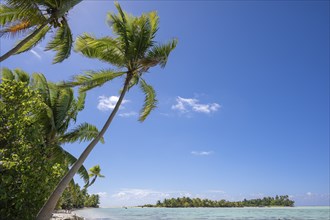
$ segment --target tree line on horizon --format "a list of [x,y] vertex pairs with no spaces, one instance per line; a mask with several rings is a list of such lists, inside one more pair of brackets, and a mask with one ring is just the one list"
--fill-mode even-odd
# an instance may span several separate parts
[[[88,58],[95,59],[109,64],[109,68],[105,69],[89,71],[75,76],[72,81],[57,83],[49,82],[42,73],[29,74],[18,68],[11,70],[7,68],[2,68],[0,78],[0,219],[26,219],[49,220],[53,211],[56,207],[80,207],[86,205],[97,206],[100,198],[96,195],[88,195],[86,189],[95,182],[97,177],[102,177],[98,169],[92,169],[90,175],[83,164],[93,149],[99,142],[103,142],[103,136],[112,122],[127,92],[134,86],[139,86],[145,98],[140,114],[139,121],[143,122],[156,106],[157,102],[155,90],[143,78],[145,73],[150,72],[151,68],[158,66],[164,69],[171,51],[177,46],[177,40],[173,39],[163,44],[158,43],[155,39],[159,26],[159,17],[155,11],[144,13],[140,16],[134,16],[124,12],[119,4],[115,3],[118,13],[107,13],[107,21],[114,35],[98,38],[92,34],[84,33],[73,40],[67,17],[70,10],[83,0],[6,0],[0,3],[0,37],[7,36],[25,36],[12,49],[0,56],[0,63],[14,55],[28,51],[40,43],[48,33],[55,33],[45,48],[56,52],[53,63],[59,63],[69,58],[73,45],[75,51]],[[93,125],[85,123],[74,126],[77,120],[78,113],[84,109],[86,92],[100,86],[116,78],[124,78],[118,101],[100,131]],[[80,143],[90,141],[80,156],[76,158],[62,147],[66,143]],[[82,189],[74,183],[73,178],[77,172],[86,185]],[[76,98],[72,87],[80,87]]]
[[166,199],[162,201],[158,200],[155,205],[148,204],[139,207],[154,207],[175,208],[179,208],[202,207],[210,207],[214,208],[225,207],[270,207],[274,206],[285,207],[294,207],[294,201],[289,199],[289,195],[284,195],[280,196],[276,195],[275,197],[265,197],[261,199],[251,199],[249,200],[245,199],[241,201],[232,201],[234,202],[223,200],[213,200],[196,198],[182,197]]

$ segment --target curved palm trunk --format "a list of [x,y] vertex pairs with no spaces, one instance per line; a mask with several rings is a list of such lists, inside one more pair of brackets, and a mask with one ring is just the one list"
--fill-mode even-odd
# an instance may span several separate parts
[[49,198],[39,212],[35,220],[49,220],[54,209],[60,197],[67,186],[76,173],[82,165],[85,160],[104,134],[108,128],[112,121],[120,106],[125,95],[126,94],[131,77],[130,73],[126,78],[125,82],[124,87],[118,100],[113,110],[110,115],[99,134],[87,147],[65,176],[62,179],[57,186],[55,190],[54,190]]
[[13,48],[6,53],[4,55],[0,56],[0,62],[1,62],[8,58],[14,54],[23,46],[34,37],[47,25],[50,23],[51,19],[48,19],[48,20],[32,33],[19,43]]

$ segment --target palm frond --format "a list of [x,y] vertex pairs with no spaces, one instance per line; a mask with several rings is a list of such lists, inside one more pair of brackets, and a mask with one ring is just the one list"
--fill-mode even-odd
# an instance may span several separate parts
[[147,15],[143,14],[143,15],[139,17],[134,19],[134,20],[129,26],[129,35],[130,45],[128,51],[128,53],[131,55],[127,58],[130,60],[137,60],[143,57],[144,57],[145,53],[153,44],[154,43],[151,38],[152,35],[150,19]]
[[5,81],[6,80],[11,81],[15,79],[15,75],[14,74],[10,69],[6,68],[2,68],[0,73],[0,77],[1,81]]
[[37,1],[31,0],[23,0],[25,1],[19,0],[6,0],[7,5],[11,6],[12,7],[21,9],[22,11],[33,10],[37,8],[38,8],[36,2]]
[[[84,166],[82,165],[79,169],[77,173],[79,174],[80,178],[84,180],[85,185],[89,185],[89,177],[88,172]],[[76,157],[75,157],[67,151],[64,151],[65,156],[68,161],[70,166],[74,164],[77,160]]]
[[151,12],[148,13],[148,14],[150,25],[150,30],[151,28],[150,34],[151,34],[150,38],[152,41],[155,37],[157,30],[158,32],[159,26],[159,17],[157,13],[158,12],[153,11]]
[[17,68],[17,69],[14,70],[14,72],[16,75],[16,80],[22,82],[24,82],[28,84],[30,81],[30,77],[28,73],[22,70]]
[[69,57],[70,55],[73,41],[71,31],[65,19],[63,20],[62,21],[62,25],[57,31],[55,35],[52,40],[47,45],[45,49],[46,50],[53,50],[57,52],[53,60],[53,64],[61,62],[65,59]]
[[35,46],[45,38],[45,36],[50,29],[50,28],[47,24],[40,32],[25,44],[14,54],[17,54],[28,51],[29,50]]
[[50,91],[47,80],[46,79],[44,75],[39,73],[35,73],[33,74],[32,75],[32,79],[30,84],[33,89],[37,90],[43,99],[44,104],[45,103],[49,106],[51,106],[50,95]]
[[55,106],[55,113],[56,111],[55,118],[56,129],[61,130],[65,131],[68,128],[70,120],[70,114],[68,114],[70,110],[74,97],[72,89],[68,89],[58,88],[56,89],[60,90],[58,94]]
[[121,48],[121,45],[117,41],[110,37],[105,37],[98,39],[86,33],[77,38],[75,46],[75,51],[80,52],[85,56],[91,58],[96,58],[102,61],[104,61],[112,64],[118,67],[123,67],[124,63],[124,59],[123,52]]
[[[61,164],[65,163],[69,166],[73,165],[77,160],[76,157],[75,157],[67,151],[62,148],[61,146],[57,145],[53,145],[52,148],[52,160],[53,158],[54,162],[63,163]],[[88,172],[84,166],[81,166],[78,171],[78,173],[80,177],[84,182],[87,185],[89,185],[89,176]]]
[[78,112],[84,109],[85,105],[86,92],[85,94],[85,92],[80,92],[78,98],[77,97],[76,107],[76,111]]
[[140,86],[145,95],[145,98],[143,107],[140,113],[139,121],[142,122],[143,122],[150,113],[156,106],[157,101],[156,99],[156,95],[155,91],[152,86],[148,85],[141,77],[140,79]]
[[141,62],[143,65],[144,66],[149,68],[154,66],[159,65],[163,68],[164,68],[167,62],[169,55],[174,48],[175,50],[175,48],[177,44],[177,40],[175,39],[166,44],[153,46],[148,52],[145,59],[144,58]]
[[[23,7],[7,4],[8,5],[2,4],[0,4],[0,26],[3,26],[11,24],[20,21],[29,21],[30,25],[34,25],[41,22],[45,22],[47,19],[42,13],[36,5],[32,4],[28,4],[28,7]],[[24,1],[20,1],[21,3],[26,2]]]
[[129,45],[129,41],[127,33],[127,18],[126,14],[122,11],[121,7],[118,2],[115,2],[115,5],[119,13],[119,15],[116,15],[112,13],[108,13],[107,16],[107,20],[109,27],[110,25],[117,36],[121,39],[124,45],[124,52],[126,56],[127,54],[127,53]]
[[26,21],[20,21],[5,28],[0,30],[0,37],[4,36],[5,35],[9,35],[13,37],[18,35],[23,34],[30,30],[31,24],[30,22]]
[[3,26],[9,23],[12,23],[17,21],[18,20],[22,20],[26,19],[26,14],[21,11],[17,10],[17,8],[11,7],[10,7],[6,5],[1,4],[0,7],[0,26]]
[[[94,139],[99,133],[98,129],[93,125],[87,123],[83,123],[78,126],[70,131],[64,134],[61,138],[61,143],[73,143],[77,141],[81,142],[84,141],[88,141]],[[103,136],[100,141],[101,143],[105,143],[104,142]]]
[[85,92],[96,87],[102,86],[105,83],[112,80],[117,77],[119,77],[127,73],[125,72],[115,72],[111,70],[101,70],[99,71],[91,71],[87,72],[86,71],[84,75],[78,75],[74,77],[74,81],[70,82],[64,82],[62,86],[67,87],[80,86],[79,91],[81,92]]

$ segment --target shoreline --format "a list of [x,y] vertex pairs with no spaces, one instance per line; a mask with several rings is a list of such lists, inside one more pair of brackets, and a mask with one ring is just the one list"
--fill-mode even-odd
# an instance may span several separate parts
[[52,213],[52,218],[51,216],[50,220],[84,220],[85,218],[81,216],[77,215],[74,211],[76,210],[70,211],[69,212],[65,210],[58,210]]

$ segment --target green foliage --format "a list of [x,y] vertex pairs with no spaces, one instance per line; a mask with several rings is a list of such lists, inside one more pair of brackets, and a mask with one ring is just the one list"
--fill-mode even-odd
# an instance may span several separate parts
[[90,177],[93,177],[92,181],[90,183],[86,188],[91,186],[96,181],[97,177],[104,178],[105,176],[101,174],[101,169],[99,165],[96,165],[89,169],[90,173],[89,174]]
[[24,35],[23,39],[11,50],[7,53],[0,57],[1,61],[12,55],[21,53],[29,50],[42,41],[51,30],[57,29],[56,33],[48,44],[45,50],[52,50],[56,52],[53,63],[59,63],[70,56],[73,41],[70,28],[66,18],[69,10],[82,1],[83,0],[58,0],[38,1],[6,0],[4,4],[0,4],[0,36],[7,35],[16,35],[20,33]]
[[[71,124],[75,122],[78,112],[82,110],[84,106],[85,95],[83,93],[75,100],[72,89],[66,88],[58,88],[53,84],[48,82],[42,74],[35,74],[31,77],[25,72],[19,69],[11,70],[5,68],[1,71],[0,98],[0,192],[0,213],[1,219],[34,219],[37,213],[62,177],[68,169],[77,159],[60,146],[65,143],[73,143],[79,141],[92,140],[99,132],[95,126],[85,123],[81,124],[69,131],[68,130]],[[89,183],[89,175],[83,165],[78,172],[88,186]]]
[[31,49],[43,40],[50,29],[50,27],[48,26],[44,26],[41,31],[35,36],[20,48],[15,54],[19,54],[27,51]]
[[129,14],[123,11],[118,3],[115,4],[119,14],[108,13],[107,20],[113,31],[115,36],[111,37],[96,38],[90,34],[85,33],[77,38],[75,46],[75,51],[79,52],[85,56],[91,58],[95,58],[108,63],[119,68],[118,71],[109,70],[93,71],[87,72],[83,75],[75,76],[74,81],[64,83],[65,86],[80,86],[79,90],[82,92],[101,86],[105,83],[121,76],[126,75],[126,79],[125,84],[128,84],[128,89],[138,84],[145,95],[145,99],[143,107],[140,113],[139,121],[144,121],[150,113],[156,106],[157,103],[155,90],[143,80],[142,76],[151,68],[158,65],[163,68],[166,64],[171,51],[177,46],[177,40],[172,40],[165,44],[158,44],[154,41],[158,30],[159,18],[156,12],[145,13],[138,17]]
[[264,199],[255,199],[239,201],[229,202],[231,201],[222,200],[216,201],[207,199],[193,198],[186,197],[178,198],[164,199],[163,202],[157,201],[156,205],[147,204],[141,207],[157,207],[176,208],[199,207],[254,207],[275,206],[279,206],[290,207],[294,206],[294,201],[290,200],[286,194],[285,196],[267,197],[262,198]]
[[95,195],[95,194],[90,195],[88,194],[86,189],[84,187],[82,190],[78,184],[73,184],[71,183],[66,189],[63,193],[57,205],[57,209],[67,209],[67,210],[79,208],[90,207],[95,207],[95,208],[99,207],[99,203],[100,203],[99,199],[99,195]]
[[50,41],[46,47],[46,50],[53,50],[57,52],[54,59],[53,63],[56,63],[61,62],[65,59],[68,58],[71,52],[72,44],[73,41],[71,31],[68,24],[65,18],[62,22],[62,26],[59,27],[56,34],[53,39],[53,40]]
[[143,122],[150,113],[156,106],[157,101],[155,97],[156,97],[155,91],[152,86],[148,85],[142,78],[140,81],[141,88],[145,95],[145,98],[144,105],[140,113],[140,116],[139,121]]
[[0,215],[2,219],[33,219],[53,188],[60,179],[63,174],[64,169],[62,165],[52,162],[47,158],[50,154],[49,149],[44,145],[43,128],[41,124],[37,123],[38,110],[43,108],[43,104],[38,93],[28,88],[26,83],[13,80],[13,81],[4,80],[0,85],[0,95],[1,99],[0,118],[0,183]]

